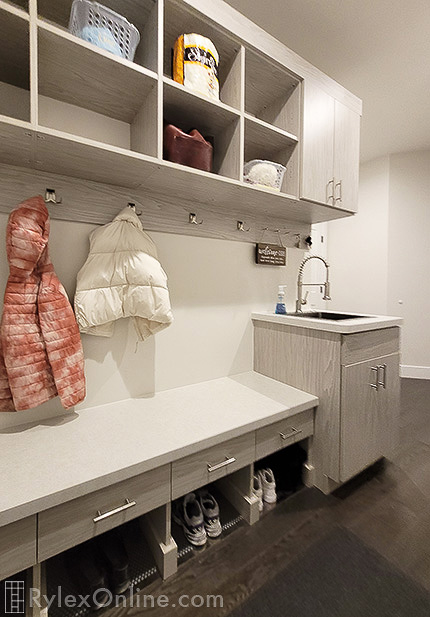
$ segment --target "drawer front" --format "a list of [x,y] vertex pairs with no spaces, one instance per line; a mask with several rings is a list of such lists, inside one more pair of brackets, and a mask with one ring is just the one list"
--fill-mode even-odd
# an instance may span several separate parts
[[256,459],[258,460],[292,444],[312,435],[314,431],[314,411],[311,409],[286,419],[257,430],[256,435]]
[[42,561],[67,549],[111,529],[166,503],[170,501],[170,465],[161,467],[60,505],[40,513],[38,529],[39,538],[38,547],[38,560]]
[[35,515],[2,527],[0,527],[0,581],[25,569],[33,566],[36,562],[36,547],[37,517]]
[[186,457],[172,464],[172,498],[175,499],[187,493],[225,476],[253,462],[255,458],[255,433],[252,432]]
[[400,340],[400,329],[397,327],[383,329],[346,335],[342,335],[341,356],[341,365],[348,365],[353,364],[371,359],[393,354],[399,352]]

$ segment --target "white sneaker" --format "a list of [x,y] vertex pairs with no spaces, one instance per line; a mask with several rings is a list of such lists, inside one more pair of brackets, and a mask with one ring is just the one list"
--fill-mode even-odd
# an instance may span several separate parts
[[258,504],[260,513],[263,509],[263,491],[260,474],[256,473],[253,478],[253,487],[252,491],[254,495],[258,498]]
[[222,532],[222,526],[220,520],[220,512],[218,504],[214,497],[205,489],[203,489],[198,492],[197,497],[203,513],[204,519],[204,526],[208,537],[212,538],[216,538],[220,536]]
[[267,468],[259,471],[260,479],[263,492],[263,500],[267,503],[276,503],[277,499],[276,490],[276,485],[274,475],[271,469]]

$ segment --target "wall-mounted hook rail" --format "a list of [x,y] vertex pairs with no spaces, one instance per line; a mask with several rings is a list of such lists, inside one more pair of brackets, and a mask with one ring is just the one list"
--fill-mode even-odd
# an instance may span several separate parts
[[142,215],[142,211],[136,209],[136,204],[132,202],[128,202],[128,208],[129,206],[132,210],[133,209],[137,216],[141,216]]
[[57,198],[55,189],[46,188],[45,191],[45,197],[44,199],[45,203],[51,203],[56,204],[58,205],[62,203],[62,198]]
[[203,220],[199,221],[197,221],[197,215],[194,213],[189,213],[189,223],[192,224],[199,225],[203,224],[204,221]]
[[243,232],[248,232],[250,231],[250,227],[245,228],[245,222],[243,221],[239,221],[238,219],[237,224],[237,230]]

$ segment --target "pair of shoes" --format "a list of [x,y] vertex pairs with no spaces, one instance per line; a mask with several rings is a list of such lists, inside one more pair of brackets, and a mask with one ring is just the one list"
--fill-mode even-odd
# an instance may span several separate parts
[[114,530],[97,538],[97,545],[102,561],[102,565],[107,573],[108,577],[109,589],[116,595],[124,593],[130,586],[131,582],[129,576],[129,560],[124,545],[123,540],[118,530]]
[[118,530],[114,530],[95,539],[71,549],[67,554],[67,566],[72,577],[75,581],[81,595],[89,597],[89,601],[93,610],[98,610],[108,605],[112,598],[109,590],[116,595],[124,593],[130,587],[129,568],[129,560]]
[[190,543],[195,546],[203,546],[207,541],[207,537],[214,538],[218,537],[222,532],[222,527],[220,522],[219,507],[217,501],[208,491],[203,489],[196,494],[191,492],[174,504],[173,519],[183,528],[185,536]]
[[276,503],[277,499],[276,490],[276,484],[274,475],[271,469],[267,468],[267,469],[260,470],[254,475],[253,482],[253,493],[258,497],[259,503],[259,511],[263,511],[263,501],[267,503]]

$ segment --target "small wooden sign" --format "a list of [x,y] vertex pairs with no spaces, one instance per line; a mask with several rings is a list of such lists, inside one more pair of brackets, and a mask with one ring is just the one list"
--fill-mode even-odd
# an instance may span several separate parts
[[256,263],[262,265],[286,266],[286,249],[284,246],[272,244],[262,243],[258,243],[256,246]]

